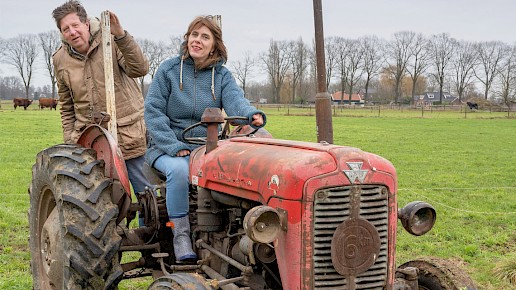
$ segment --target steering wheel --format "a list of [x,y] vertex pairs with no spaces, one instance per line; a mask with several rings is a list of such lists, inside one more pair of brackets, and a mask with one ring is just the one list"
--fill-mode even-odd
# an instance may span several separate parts
[[[248,133],[240,134],[238,133],[247,125],[239,124],[232,132],[231,129],[232,121],[241,120],[248,120],[248,117],[238,116],[224,117],[225,123],[222,129],[218,134],[218,139],[220,140],[232,138],[237,137],[247,137],[254,134],[258,130],[257,128]],[[205,145],[207,137],[186,137],[186,133],[197,127],[202,126],[206,126],[206,123],[198,122],[184,129],[182,133],[182,138],[186,141],[191,144]]]

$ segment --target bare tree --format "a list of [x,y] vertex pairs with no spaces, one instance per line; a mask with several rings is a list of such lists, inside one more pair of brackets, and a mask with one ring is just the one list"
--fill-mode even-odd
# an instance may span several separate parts
[[[4,38],[0,37],[0,52],[5,50],[6,44],[7,46],[7,42]],[[4,54],[2,53],[0,53],[0,62],[4,62],[1,60],[3,60]],[[0,73],[2,73],[1,67],[0,69]]]
[[10,77],[6,77],[0,78],[0,95],[4,100],[6,96],[14,97],[18,97],[24,93],[24,88],[19,77],[13,76],[8,76]]
[[[325,45],[325,53],[326,75],[326,88],[329,88],[331,81],[333,77],[333,71],[336,67],[336,64],[339,47],[339,42],[336,37],[328,37],[324,39]],[[315,52],[315,42],[314,45],[314,49],[313,49]]]
[[53,63],[52,58],[53,53],[59,48],[61,44],[61,39],[60,34],[57,30],[53,30],[48,32],[43,33],[39,33],[38,35],[42,49],[47,71],[49,75],[51,86],[52,98],[56,98],[56,85],[57,81],[55,75]]
[[317,90],[318,85],[317,82],[317,57],[315,51],[315,43],[316,42],[312,41],[312,45],[308,52],[308,59],[309,63],[308,74],[308,83],[306,89],[308,98],[308,102],[309,101],[315,102],[315,98]]
[[[148,74],[152,80],[158,68],[162,61],[169,57],[173,55],[174,49],[171,49],[171,47],[166,45],[165,42],[161,41],[156,42],[152,40],[146,39],[136,39],[140,46],[144,55],[146,56],[149,63],[149,70]],[[145,96],[145,76],[138,78],[143,95]]]
[[374,78],[378,75],[384,62],[384,57],[383,55],[385,47],[384,46],[384,42],[375,36],[368,36],[361,38],[362,47],[364,52],[363,70],[365,74],[365,96],[367,99],[369,92],[369,87],[372,80]]
[[441,33],[443,34],[433,35],[430,41],[431,52],[434,62],[434,68],[435,70],[432,75],[433,75],[439,86],[440,99],[438,103],[442,104],[443,92],[443,88],[445,81],[446,76],[449,63],[451,62],[452,56],[457,45],[457,41],[449,36],[447,33]]
[[287,43],[284,41],[277,41],[271,40],[269,48],[267,52],[262,55],[261,59],[265,67],[265,69],[269,77],[272,93],[272,99],[273,103],[278,103],[280,99],[280,92],[284,82],[287,73],[290,67],[289,56],[289,51]]
[[487,101],[489,91],[495,78],[498,68],[499,63],[502,57],[503,51],[503,43],[498,41],[492,41],[490,42],[480,42],[475,45],[477,58],[479,63],[474,69],[474,73],[477,78],[484,86],[484,97]]
[[462,41],[458,43],[457,48],[453,56],[451,63],[454,75],[454,79],[455,89],[458,95],[460,101],[462,101],[468,88],[472,84],[473,70],[476,60],[476,54],[473,42]]
[[246,51],[244,54],[244,58],[243,61],[238,61],[233,63],[232,68],[236,79],[239,80],[242,85],[242,89],[244,93],[244,97],[248,96],[247,95],[246,89],[247,84],[247,80],[250,76],[252,72],[253,68],[255,64],[255,61],[250,51]]
[[411,78],[412,82],[411,102],[415,101],[414,100],[416,89],[416,85],[418,80],[427,69],[430,65],[431,55],[428,50],[428,40],[420,33],[415,35],[414,41],[410,44],[410,58],[407,64],[407,71]]
[[307,47],[304,43],[301,38],[296,41],[293,41],[290,43],[291,47],[290,59],[291,63],[291,82],[292,96],[291,103],[295,102],[297,87],[301,88],[302,80],[309,63],[308,56],[309,52]]
[[340,90],[343,96],[346,90],[346,86],[348,82],[347,78],[348,76],[346,69],[348,68],[347,63],[348,59],[347,56],[349,52],[351,41],[347,39],[340,37],[336,37],[332,39],[334,47],[335,61],[335,68],[340,79]]
[[395,92],[395,103],[398,103],[401,96],[401,91],[402,81],[406,73],[406,69],[410,56],[410,48],[413,41],[415,37],[415,33],[411,31],[402,31],[394,34],[394,39],[388,42],[386,54],[387,54],[387,64],[386,71],[392,76],[394,80]]
[[502,52],[503,56],[498,67],[497,76],[500,81],[500,90],[498,94],[501,98],[506,106],[510,109],[512,101],[515,100],[516,92],[516,45],[503,45]]
[[353,93],[354,88],[357,82],[361,79],[362,75],[363,60],[364,54],[363,50],[359,41],[354,39],[348,39],[348,52],[346,55],[346,69],[344,70],[347,75],[345,78],[347,81],[348,92],[350,97],[350,103],[351,101],[351,97]]
[[[0,109],[2,108],[1,104],[1,100],[4,98],[5,94],[5,92],[3,84],[2,85],[3,80],[0,76]],[[0,51],[3,51],[4,49],[5,41],[4,39],[0,37]],[[0,64],[2,61],[2,56],[3,56],[0,52]],[[0,73],[1,75],[2,71],[0,68]]]
[[180,53],[181,45],[183,44],[184,40],[183,41],[183,36],[171,36],[168,38],[168,42],[167,47],[169,50],[169,52],[167,54],[171,56],[177,55]]
[[33,65],[38,55],[37,42],[37,37],[33,34],[23,34],[6,41],[4,49],[0,52],[2,55],[1,61],[14,67],[19,74],[24,84],[26,98],[29,98],[29,91],[33,73]]

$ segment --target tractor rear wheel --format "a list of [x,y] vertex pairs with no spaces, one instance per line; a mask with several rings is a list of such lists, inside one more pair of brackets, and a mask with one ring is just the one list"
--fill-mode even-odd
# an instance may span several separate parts
[[416,260],[406,262],[398,268],[413,267],[418,268],[418,284],[420,290],[455,290],[459,289],[470,290],[475,290],[477,289],[474,283],[471,279],[461,268],[454,264],[450,260],[435,258],[430,258],[426,259]]
[[104,175],[104,162],[96,159],[96,151],[77,145],[62,144],[51,147],[40,152],[32,169],[32,182],[29,189],[30,199],[30,207],[29,211],[31,266],[34,289],[115,289],[121,279],[123,274],[118,255],[121,239],[116,230],[116,219],[118,215],[118,207],[111,201],[112,181]]

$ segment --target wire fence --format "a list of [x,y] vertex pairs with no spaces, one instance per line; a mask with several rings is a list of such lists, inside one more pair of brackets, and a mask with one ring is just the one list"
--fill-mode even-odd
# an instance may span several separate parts
[[449,191],[486,190],[497,190],[495,189],[504,190],[514,190],[516,194],[516,187],[497,187],[481,188],[475,187],[477,188],[429,188],[425,189],[403,188],[399,188],[397,192],[403,191],[412,193],[414,196],[418,196],[434,204],[438,204],[439,205],[457,212],[469,213],[470,214],[493,215],[516,215],[516,211],[503,211],[505,212],[497,211],[478,211],[460,208],[454,207],[443,201],[439,201],[435,198],[431,198],[426,195],[421,193],[421,191]]
[[[422,106],[400,105],[396,104],[388,105],[361,105],[333,104],[331,107],[333,117],[345,116],[348,117],[399,117],[446,118],[471,118],[478,119],[501,118],[516,118],[516,107],[498,106],[488,106],[477,109],[471,109],[466,105],[444,105]],[[290,104],[255,104],[256,107],[265,111],[269,114],[296,115],[315,116],[316,113],[315,104],[296,105]]]

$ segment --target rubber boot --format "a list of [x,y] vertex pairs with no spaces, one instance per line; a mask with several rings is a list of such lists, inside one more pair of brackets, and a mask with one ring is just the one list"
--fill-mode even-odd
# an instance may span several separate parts
[[190,237],[190,227],[189,216],[183,217],[170,219],[172,228],[173,235],[173,239],[174,253],[176,258],[176,262],[180,263],[191,262],[197,260],[197,256],[193,250]]

